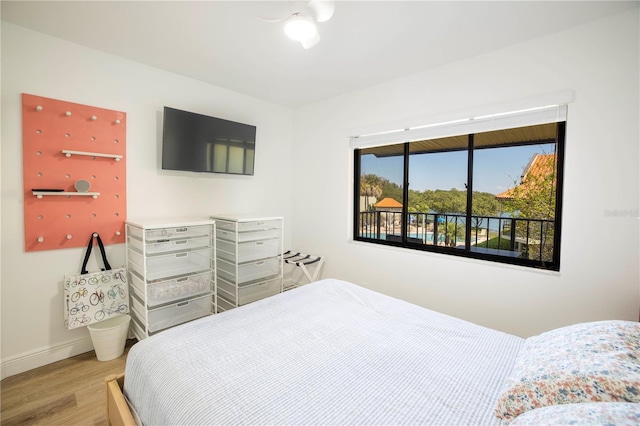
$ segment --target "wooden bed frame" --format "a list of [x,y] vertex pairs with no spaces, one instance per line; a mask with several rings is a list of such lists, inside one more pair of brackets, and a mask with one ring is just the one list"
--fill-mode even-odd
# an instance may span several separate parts
[[131,412],[122,392],[124,385],[124,373],[107,376],[105,379],[106,401],[106,422],[107,426],[136,426],[137,424],[132,413]]

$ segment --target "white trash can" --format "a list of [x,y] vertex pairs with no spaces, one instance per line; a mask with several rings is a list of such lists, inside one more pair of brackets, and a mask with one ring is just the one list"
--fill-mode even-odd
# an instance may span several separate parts
[[87,327],[89,331],[98,361],[108,361],[119,357],[123,354],[128,334],[129,326],[131,318],[129,315],[121,315],[97,323],[88,325]]

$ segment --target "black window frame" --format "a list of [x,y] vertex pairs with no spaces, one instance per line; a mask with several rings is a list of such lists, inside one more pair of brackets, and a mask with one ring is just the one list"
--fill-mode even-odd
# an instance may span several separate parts
[[[353,240],[363,242],[457,256],[494,262],[510,264],[539,269],[554,271],[560,271],[562,222],[563,178],[565,147],[566,121],[557,121],[556,143],[556,191],[553,244],[553,255],[551,261],[517,258],[473,251],[470,246],[470,241],[473,205],[473,155],[475,151],[493,147],[489,146],[478,148],[474,148],[474,133],[467,134],[468,142],[466,150],[468,154],[467,171],[467,197],[465,231],[465,248],[457,248],[435,245],[421,244],[410,241],[407,237],[408,197],[410,185],[409,178],[409,145],[413,142],[404,142],[403,165],[404,166],[402,187],[403,195],[401,229],[401,240],[397,241],[359,236],[360,205],[361,149],[355,148],[354,157]],[[509,146],[527,145],[523,144],[510,144]]]

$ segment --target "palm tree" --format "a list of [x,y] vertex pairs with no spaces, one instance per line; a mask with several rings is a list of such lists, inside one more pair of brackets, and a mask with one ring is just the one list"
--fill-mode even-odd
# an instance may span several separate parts
[[360,182],[360,196],[364,197],[365,203],[365,210],[368,211],[372,209],[372,205],[369,201],[370,197],[377,199],[382,195],[382,187],[380,179],[377,175],[373,174],[362,175]]

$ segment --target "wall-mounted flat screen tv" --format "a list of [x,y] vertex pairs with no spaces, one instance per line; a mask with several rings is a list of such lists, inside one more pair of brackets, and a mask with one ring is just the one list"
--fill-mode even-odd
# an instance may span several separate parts
[[256,126],[231,121],[176,109],[164,106],[164,113],[162,143],[162,169],[171,170],[249,175],[254,175]]

